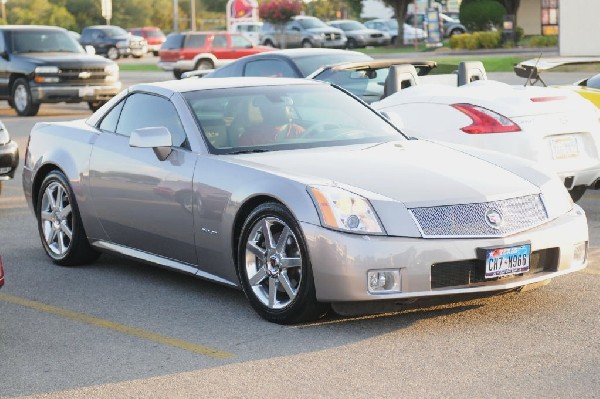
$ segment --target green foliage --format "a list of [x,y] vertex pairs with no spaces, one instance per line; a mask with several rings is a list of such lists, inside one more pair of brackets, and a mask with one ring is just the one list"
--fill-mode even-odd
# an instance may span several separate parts
[[468,50],[497,48],[501,47],[502,41],[501,32],[488,32],[477,32],[454,35],[449,38],[449,46],[453,49],[470,49]]
[[259,14],[264,21],[275,24],[284,23],[291,20],[294,16],[298,15],[303,11],[304,3],[299,0],[264,0],[259,6]]
[[551,35],[547,36],[533,36],[529,38],[529,45],[532,47],[550,47],[557,46],[558,42],[558,36],[554,35]]
[[502,25],[503,17],[506,13],[506,10],[502,4],[494,0],[463,0],[459,10],[459,18],[469,31],[482,31],[489,30],[491,26],[498,27]]
[[15,0],[6,3],[7,16],[7,22],[10,24],[22,24],[27,25],[34,24],[55,25],[70,29],[76,29],[77,25],[74,16],[63,6],[54,4],[48,0]]
[[515,40],[518,42],[524,38],[525,33],[523,28],[519,26],[518,25],[515,29]]

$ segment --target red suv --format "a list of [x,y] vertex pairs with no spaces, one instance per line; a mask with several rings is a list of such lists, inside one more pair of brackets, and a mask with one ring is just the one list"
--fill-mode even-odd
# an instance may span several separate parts
[[159,27],[143,27],[141,28],[132,28],[127,30],[133,35],[140,36],[146,40],[147,44],[148,52],[152,52],[156,56],[158,56],[161,45],[165,42],[166,38],[164,34]]
[[212,69],[216,68],[231,61],[245,56],[273,50],[273,48],[264,46],[256,46],[247,38],[240,33],[218,32],[184,32],[170,34],[160,49],[160,59],[158,66],[167,71],[171,71],[178,80],[183,72],[195,70]]

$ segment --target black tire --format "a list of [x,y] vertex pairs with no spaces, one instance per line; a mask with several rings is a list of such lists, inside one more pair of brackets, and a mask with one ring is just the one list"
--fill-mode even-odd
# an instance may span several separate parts
[[173,75],[175,78],[176,79],[181,79],[183,72],[184,71],[178,70],[173,70]]
[[[330,305],[317,302],[314,281],[308,252],[301,228],[289,210],[277,203],[266,203],[260,205],[252,211],[243,225],[237,252],[238,264],[237,270],[239,279],[245,294],[252,306],[259,315],[268,321],[280,324],[290,324],[314,320],[326,314]],[[279,244],[274,247],[265,244],[265,229],[267,229],[273,240]],[[295,266],[284,266],[283,259],[286,259]],[[256,248],[261,254],[249,250],[250,247]],[[287,231],[286,237],[281,238],[284,231]]]
[[304,39],[302,42],[302,48],[312,48],[314,47],[311,41],[307,39]]
[[93,112],[97,111],[98,109],[104,105],[107,101],[89,101],[88,104],[89,109]]
[[202,60],[200,60],[196,63],[195,68],[197,70],[205,70],[214,69],[214,65],[212,61],[204,59]]
[[569,189],[569,193],[573,201],[576,202],[580,200],[582,198],[586,191],[587,187],[582,185],[581,185],[573,187],[570,191]]
[[112,46],[107,49],[106,57],[110,59],[114,61],[115,60],[117,60],[121,57],[117,48],[113,46]]
[[269,46],[274,48],[276,47],[273,42],[269,39],[267,39],[264,43],[265,46]]
[[391,45],[396,45],[397,40],[397,36],[392,36],[391,41]]
[[[100,254],[91,247],[83,227],[75,197],[67,178],[62,172],[56,170],[49,173],[44,179],[39,189],[35,212],[37,220],[38,230],[43,247],[46,253],[56,265],[71,266],[90,263],[96,260]],[[70,228],[71,238],[67,233]],[[54,201],[54,205],[52,205],[51,197]]]
[[460,29],[454,29],[449,32],[449,37],[453,37],[452,36],[457,34],[461,34],[466,33]]
[[159,51],[153,51],[153,55],[155,56],[159,56]]
[[356,40],[352,38],[348,38],[347,44],[347,48],[350,49],[354,49],[358,47]]
[[11,100],[15,110],[19,116],[35,116],[39,110],[40,104],[34,104],[32,99],[31,90],[28,81],[24,78],[20,78],[15,81],[12,87]]

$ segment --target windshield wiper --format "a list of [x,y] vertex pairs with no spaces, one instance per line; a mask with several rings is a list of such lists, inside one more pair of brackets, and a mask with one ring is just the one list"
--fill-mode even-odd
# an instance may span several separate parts
[[250,149],[248,150],[240,150],[229,152],[228,154],[236,155],[238,154],[242,154],[261,153],[268,152],[271,150],[265,149]]

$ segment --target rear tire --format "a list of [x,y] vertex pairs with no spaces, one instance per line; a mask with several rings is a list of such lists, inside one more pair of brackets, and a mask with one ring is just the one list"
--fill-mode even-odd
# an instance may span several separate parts
[[196,63],[195,68],[197,70],[205,70],[214,69],[214,65],[212,61],[208,60],[200,60]]
[[347,42],[347,48],[350,49],[354,49],[358,47],[356,40],[352,38],[349,38]]
[[267,39],[264,43],[265,46],[273,47],[274,48],[276,47],[273,42],[269,39]]
[[260,205],[252,211],[243,225],[237,253],[238,261],[238,276],[243,289],[251,305],[260,316],[269,321],[280,324],[298,323],[316,319],[326,314],[330,305],[317,302],[312,269],[306,244],[300,226],[288,209],[277,203],[266,203]]
[[79,265],[94,262],[100,254],[90,246],[83,226],[75,197],[67,178],[62,172],[56,170],[49,173],[44,179],[39,190],[35,212],[38,223],[38,231],[45,251],[55,264],[66,266]]
[[114,61],[115,60],[119,59],[120,55],[118,49],[115,47],[110,47],[107,51],[107,58]]
[[184,71],[178,70],[173,70],[173,75],[175,78],[176,79],[181,79],[183,72]]
[[314,47],[311,41],[307,39],[306,39],[302,41],[302,47],[305,48],[312,48]]

